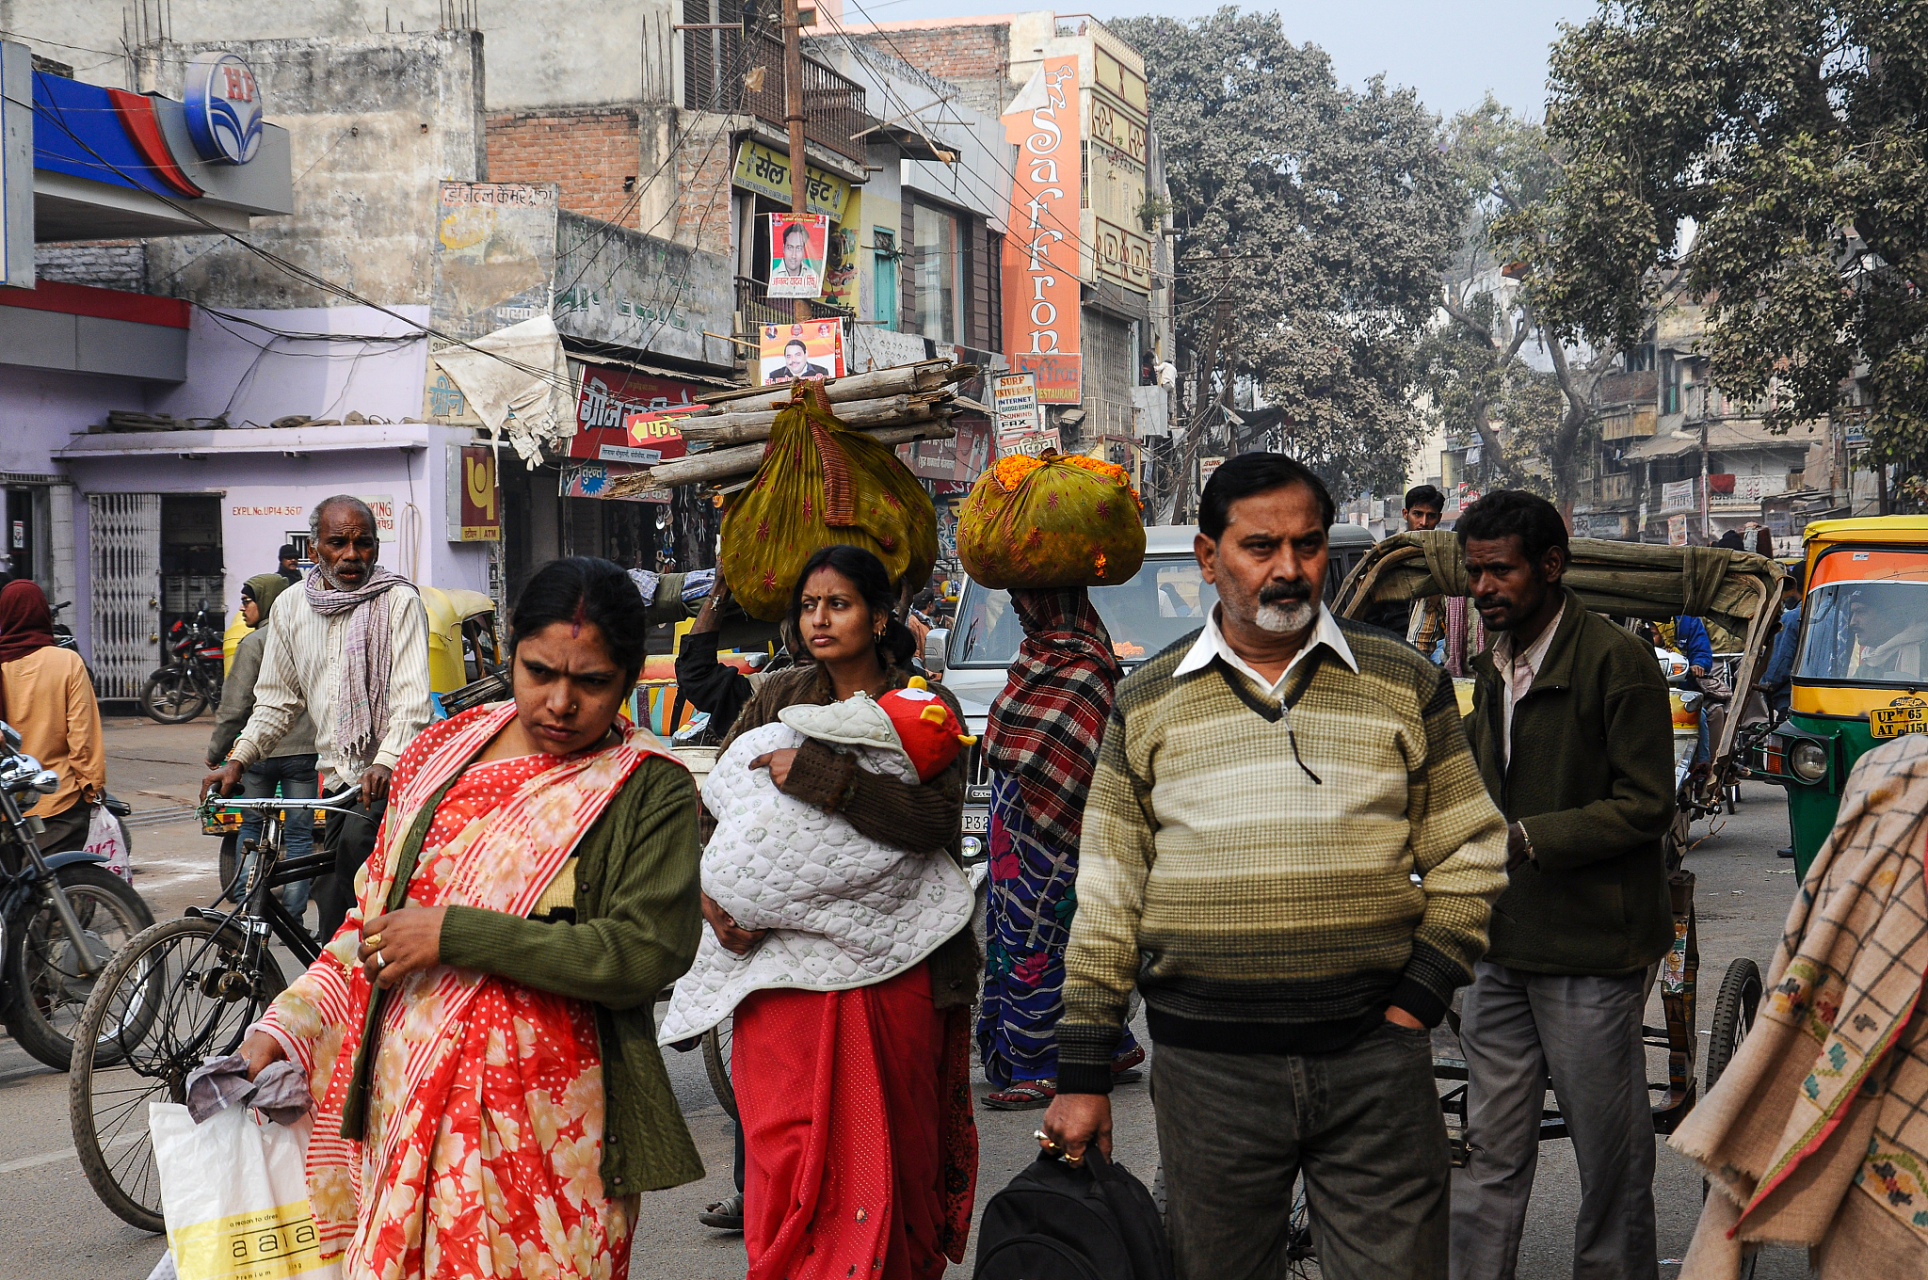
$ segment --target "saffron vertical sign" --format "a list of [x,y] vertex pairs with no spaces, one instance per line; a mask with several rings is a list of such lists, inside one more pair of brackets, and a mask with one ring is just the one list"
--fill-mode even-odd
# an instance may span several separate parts
[[1081,403],[1080,237],[1082,162],[1078,60],[1073,56],[1047,58],[1002,118],[1008,141],[1020,148],[1003,253],[1005,348],[1014,371],[1036,373],[1038,401],[1044,404]]

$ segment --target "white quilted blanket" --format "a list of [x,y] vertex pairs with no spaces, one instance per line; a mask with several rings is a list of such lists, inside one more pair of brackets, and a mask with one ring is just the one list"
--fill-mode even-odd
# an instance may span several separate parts
[[[706,925],[693,966],[678,982],[658,1032],[665,1045],[700,1034],[721,1022],[747,994],[760,989],[789,988],[822,991],[867,986],[887,979],[921,962],[970,921],[974,895],[963,872],[944,854],[913,854],[867,839],[845,819],[778,791],[767,770],[748,767],[759,754],[801,745],[805,733],[780,721],[746,732],[723,754],[702,787],[703,801],[718,824],[702,858],[702,889],[747,930],[771,930],[746,957],[725,950]],[[876,774],[916,783],[910,762],[892,735],[855,748],[859,767]],[[848,704],[807,708],[813,727]]]

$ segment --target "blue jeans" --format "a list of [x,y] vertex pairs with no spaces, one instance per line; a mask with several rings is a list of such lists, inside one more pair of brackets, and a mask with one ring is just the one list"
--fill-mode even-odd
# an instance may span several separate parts
[[[316,754],[273,757],[257,763],[242,775],[241,796],[251,799],[271,797],[277,794],[290,799],[314,799],[320,795]],[[313,852],[313,810],[301,805],[288,811],[284,828],[285,858],[304,858]],[[305,913],[313,881],[303,881],[281,887],[277,893],[284,907],[299,921]],[[242,847],[261,837],[261,816],[251,814],[244,820],[238,837]],[[247,855],[248,875],[243,884],[252,882],[254,855]]]

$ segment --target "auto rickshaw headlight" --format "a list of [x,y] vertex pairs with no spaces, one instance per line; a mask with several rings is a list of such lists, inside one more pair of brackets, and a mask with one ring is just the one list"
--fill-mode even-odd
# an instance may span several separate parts
[[1804,739],[1794,743],[1788,755],[1789,767],[1796,777],[1810,783],[1821,781],[1827,774],[1827,756],[1822,744],[1812,740]]

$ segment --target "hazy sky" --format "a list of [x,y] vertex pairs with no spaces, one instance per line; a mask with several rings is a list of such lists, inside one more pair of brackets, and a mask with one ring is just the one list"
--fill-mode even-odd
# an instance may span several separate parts
[[[1515,110],[1537,119],[1543,112],[1547,49],[1562,20],[1577,24],[1596,12],[1594,0],[1276,0],[1240,6],[1252,11],[1279,11],[1290,39],[1319,44],[1331,55],[1338,79],[1354,85],[1382,71],[1391,83],[1413,86],[1428,107],[1444,115],[1476,103],[1487,89]],[[1007,13],[1044,6],[995,0],[843,0],[845,22],[886,22],[928,17]],[[1071,13],[1073,4],[1103,19],[1154,12],[1181,19],[1209,14],[1221,6],[1212,0],[1069,0],[1059,14]]]

